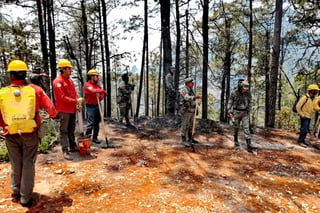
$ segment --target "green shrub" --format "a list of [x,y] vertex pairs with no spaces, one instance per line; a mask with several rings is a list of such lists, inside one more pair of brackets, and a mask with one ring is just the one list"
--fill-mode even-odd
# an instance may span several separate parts
[[7,148],[5,144],[6,143],[0,143],[0,162],[7,161],[9,161],[9,158]]
[[290,130],[294,130],[297,129],[300,124],[298,117],[295,113],[293,113],[291,108],[287,107],[282,107],[282,109],[281,110],[276,112],[276,116],[275,121],[277,129],[278,128]]

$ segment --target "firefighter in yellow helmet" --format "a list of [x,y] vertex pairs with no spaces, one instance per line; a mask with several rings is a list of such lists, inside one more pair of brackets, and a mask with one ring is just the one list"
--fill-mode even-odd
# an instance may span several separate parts
[[58,113],[50,99],[44,92],[42,88],[33,84],[29,84],[26,80],[26,74],[28,70],[26,63],[20,60],[14,60],[9,63],[7,70],[10,75],[11,85],[0,89],[0,124],[3,129],[3,133],[8,151],[11,168],[11,174],[10,187],[12,191],[12,201],[17,203],[19,199],[22,206],[27,207],[32,206],[33,198],[32,196],[33,192],[35,173],[35,165],[40,139],[37,131],[41,121],[39,114],[39,107],[43,108],[48,113],[50,117],[56,117],[57,113]]
[[303,147],[307,147],[309,144],[305,141],[307,133],[308,133],[311,119],[314,111],[315,110],[319,111],[320,110],[319,106],[316,106],[315,102],[318,102],[315,98],[319,92],[319,88],[317,84],[310,84],[307,89],[307,93],[301,97],[300,98],[296,106],[297,112],[300,118],[300,131],[298,141],[299,145]]
[[70,61],[66,59],[62,59],[58,61],[58,68],[60,71],[60,75],[55,78],[53,82],[53,88],[55,100],[56,107],[59,113],[60,125],[60,140],[62,148],[63,155],[66,160],[71,160],[73,159],[69,152],[77,152],[78,150],[75,140],[75,134],[74,136],[76,117],[76,113],[77,109],[80,110],[82,109],[76,107],[81,105],[83,99],[78,97],[75,86],[72,79],[70,77],[72,70],[72,66]]
[[100,85],[98,84],[99,80],[99,76],[98,72],[94,69],[92,69],[88,71],[87,75],[88,81],[84,84],[83,89],[83,90],[85,97],[85,101],[87,112],[87,122],[86,135],[91,136],[92,134],[92,142],[99,144],[101,143],[101,141],[97,139],[99,131],[99,124],[101,120],[101,118],[98,105],[98,99],[99,97],[99,102],[103,100],[104,96],[106,93],[106,91],[102,89]]

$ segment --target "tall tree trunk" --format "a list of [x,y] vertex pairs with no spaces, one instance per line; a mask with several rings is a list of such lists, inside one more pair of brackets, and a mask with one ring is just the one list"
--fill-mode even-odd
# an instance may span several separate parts
[[[176,8],[176,27],[177,33],[176,52],[175,63],[174,82],[174,87],[175,91],[177,91],[179,90],[180,72],[180,62],[181,44],[181,36],[180,19],[179,4],[179,0],[175,0]],[[179,103],[178,92],[176,92],[175,95],[175,101],[174,108],[174,112],[178,112],[177,111],[179,107]]]
[[[280,70],[279,75],[279,81],[278,98],[278,105],[277,110],[281,111],[281,107],[282,91],[282,75]],[[280,50],[281,48],[280,53],[282,54],[278,57],[280,57],[279,61],[280,67],[282,67],[284,62],[285,55],[285,51],[283,43],[284,43],[284,39],[281,39],[281,45]]]
[[144,28],[145,46],[145,50],[143,50],[147,53],[145,54],[146,66],[146,75],[145,77],[146,81],[146,85],[145,92],[146,90],[145,101],[145,115],[148,116],[149,116],[149,64],[148,47],[148,0],[145,0],[144,9],[145,23]]
[[268,91],[270,94],[270,99],[268,104],[270,105],[269,112],[266,112],[267,123],[267,127],[274,128],[275,126],[276,103],[278,77],[279,61],[281,37],[282,13],[282,8],[283,0],[276,0],[276,11],[274,28],[273,45],[271,64],[270,83],[270,90]]
[[[109,44],[108,40],[108,36],[107,27],[108,27],[107,22],[107,16],[106,5],[105,0],[101,0],[102,6],[103,24],[104,28],[103,29],[104,35],[104,39],[105,45],[104,43],[105,48],[105,52],[106,56],[105,55],[106,63],[106,73],[103,73],[103,83],[104,89],[107,91],[108,97],[107,95],[107,100],[104,101],[108,103],[105,104],[104,114],[108,117],[111,117],[111,99],[112,95],[111,88],[111,84],[110,57]],[[105,85],[106,85],[106,89],[105,89]],[[106,82],[105,80],[106,77]]]
[[[54,13],[53,4],[53,0],[48,0],[47,3],[47,14],[48,20],[47,18],[48,26],[49,45],[50,52],[50,56],[49,54],[50,60],[51,78],[51,82],[55,79],[57,75],[56,70],[56,57],[55,38],[54,19]],[[52,90],[52,97],[54,97],[53,92]]]
[[225,122],[227,122],[228,118],[227,113],[227,101],[230,95],[230,79],[231,59],[232,54],[231,49],[231,29],[230,31],[231,24],[231,20],[229,17],[225,17],[225,42],[226,40],[225,54],[223,64],[223,72],[221,88],[221,92],[220,117],[220,121]]
[[187,9],[186,12],[186,53],[185,51],[186,59],[186,73],[185,77],[187,78],[189,75],[189,27],[188,29],[189,21],[189,13]]
[[91,65],[90,55],[89,46],[88,30],[87,19],[85,3],[85,0],[81,0],[81,11],[82,17],[81,15],[82,20],[82,24],[81,22],[83,33],[83,37],[85,49],[85,53],[86,71],[87,71],[92,68]]
[[[100,43],[101,56],[102,68],[103,81],[102,83],[103,89],[106,90],[105,79],[106,68],[105,65],[104,48],[103,31],[104,30],[102,20],[103,18],[101,8],[101,2],[100,0],[98,1],[99,9],[99,21],[100,37],[99,35]],[[106,113],[106,98],[103,99],[104,107],[104,113]]]
[[[41,45],[42,59],[43,69],[45,73],[49,74],[49,61],[48,63],[49,58],[47,44],[46,34],[45,21],[44,23],[45,17],[46,5],[46,1],[38,0],[37,1],[37,5],[38,17],[39,25],[40,37]],[[45,82],[46,92],[49,92],[50,90],[50,82],[48,78],[47,77]]]
[[160,59],[159,68],[158,83],[157,101],[156,117],[157,115],[157,118],[160,114],[160,105],[161,89],[161,81],[162,65],[162,38],[160,38]]
[[[161,14],[161,36],[163,40],[163,56],[164,54],[163,66],[164,70],[163,75],[163,84],[165,87],[165,77],[167,73],[168,73],[172,63],[172,57],[171,53],[172,51],[171,46],[170,27],[170,1],[166,0],[160,0]],[[165,93],[166,101],[169,97],[169,94]],[[167,108],[170,106],[166,106],[166,112],[164,113],[168,114],[169,112]]]
[[[265,81],[265,89],[266,93],[265,98],[265,112],[266,112],[270,112],[269,111],[270,105],[269,107],[270,93],[268,92],[270,89],[270,69],[269,65],[270,55],[270,33],[268,29],[266,29],[265,52],[264,63]],[[267,124],[268,118],[267,120],[268,114],[266,113],[265,116],[265,126],[266,128]]]
[[208,110],[207,101],[207,91],[208,81],[207,77],[208,73],[208,46],[209,48],[208,39],[208,16],[209,6],[209,2],[208,0],[204,0],[203,3],[203,19],[202,23],[203,39],[203,61],[202,90],[202,117],[203,119],[207,119],[207,108]]
[[252,1],[254,0],[249,0],[249,28],[248,35],[249,39],[248,56],[248,57],[247,73],[248,73],[247,79],[249,83],[249,91],[251,87],[251,80],[252,72],[251,74],[252,62],[252,58],[253,40],[253,35],[252,31],[253,25],[253,18]]

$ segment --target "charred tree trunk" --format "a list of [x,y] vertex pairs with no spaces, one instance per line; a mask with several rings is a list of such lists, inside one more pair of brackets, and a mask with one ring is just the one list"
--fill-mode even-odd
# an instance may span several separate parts
[[[45,24],[46,5],[46,1],[37,0],[37,5],[38,17],[40,36],[41,45],[42,59],[43,69],[45,73],[47,73],[49,77],[49,57],[47,45],[47,36]],[[48,92],[50,91],[50,81],[47,77],[45,83],[46,92],[49,94]]]
[[[48,26],[48,34],[49,42],[50,56],[49,54],[50,60],[51,78],[51,82],[55,79],[57,75],[56,70],[56,57],[55,38],[54,19],[54,13],[53,4],[53,0],[48,0],[47,3],[47,14],[48,20],[47,18]],[[52,93],[52,97],[54,97],[53,92]]]
[[145,115],[148,116],[149,116],[149,64],[148,47],[148,0],[145,0],[144,8],[145,20],[144,30],[145,44],[145,51],[146,69],[146,75],[145,77],[146,81],[146,85],[145,92],[146,90],[145,99]]
[[108,38],[107,26],[108,28],[107,21],[107,16],[106,5],[105,0],[101,0],[102,6],[103,23],[104,29],[103,27],[104,39],[105,52],[106,56],[105,55],[106,63],[106,73],[103,73],[103,84],[104,88],[107,92],[108,96],[107,95],[107,100],[104,99],[105,106],[106,106],[104,109],[104,113],[107,117],[111,117],[111,99],[112,95],[111,88],[111,79],[110,60],[110,55]]
[[92,68],[91,63],[90,56],[89,43],[88,32],[87,19],[85,3],[85,0],[81,0],[81,4],[82,24],[83,36],[85,52],[86,72],[87,71]]
[[[179,0],[175,0],[176,8],[176,27],[177,33],[176,54],[175,63],[174,82],[174,87],[175,91],[177,91],[179,90],[180,72],[180,61],[181,43],[181,36],[180,19],[179,4]],[[175,101],[174,108],[174,112],[177,112],[179,105],[178,92],[176,92],[175,95]]]
[[270,99],[268,103],[270,106],[269,110],[266,114],[267,123],[267,127],[274,128],[275,126],[276,103],[277,92],[278,76],[280,48],[281,38],[282,12],[282,8],[283,0],[276,0],[276,11],[274,27],[273,44],[272,57],[271,62],[270,83],[270,90],[268,91],[270,95]]
[[203,19],[202,23],[203,37],[203,64],[202,83],[202,117],[203,119],[207,119],[207,108],[208,110],[207,101],[207,93],[208,81],[207,77],[208,73],[208,46],[209,48],[208,39],[208,16],[209,6],[209,2],[208,0],[204,0],[203,3]]
[[[171,46],[170,27],[170,1],[166,0],[160,0],[161,12],[161,35],[163,43],[163,54],[164,58],[163,63],[163,84],[165,87],[165,77],[169,70],[172,63],[172,57],[171,53],[172,51]],[[169,97],[169,94],[165,93],[166,101],[166,103]],[[168,107],[169,107],[167,104],[166,109],[166,114],[169,114]]]
[[[268,92],[270,89],[270,68],[269,63],[270,59],[269,54],[270,56],[270,33],[268,29],[266,29],[266,35],[265,52],[264,62],[265,80],[265,89],[266,93],[265,100],[265,112],[269,112],[269,107],[270,93]],[[267,114],[265,114],[265,128],[267,125]]]
[[230,95],[230,79],[231,59],[232,54],[231,47],[231,33],[230,29],[231,25],[231,19],[227,17],[225,17],[225,36],[226,46],[224,59],[223,64],[223,72],[221,88],[221,92],[220,117],[220,121],[225,122],[227,122],[228,118],[227,113],[227,101]]

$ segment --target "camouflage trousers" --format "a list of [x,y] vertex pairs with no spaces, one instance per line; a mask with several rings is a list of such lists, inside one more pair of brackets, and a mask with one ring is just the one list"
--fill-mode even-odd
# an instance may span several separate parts
[[251,139],[250,129],[249,114],[247,111],[242,111],[234,110],[233,117],[234,115],[234,124],[233,122],[234,130],[234,135],[238,135],[239,130],[241,121],[242,121],[242,125],[244,133],[246,139]]
[[123,120],[124,117],[127,125],[128,124],[130,123],[129,120],[129,112],[131,108],[131,103],[121,103],[119,104],[120,112],[120,122],[124,121]]
[[[186,112],[181,115],[181,136],[184,137],[189,137],[192,133],[193,122],[194,116],[194,112]],[[189,140],[191,139],[190,137]]]

